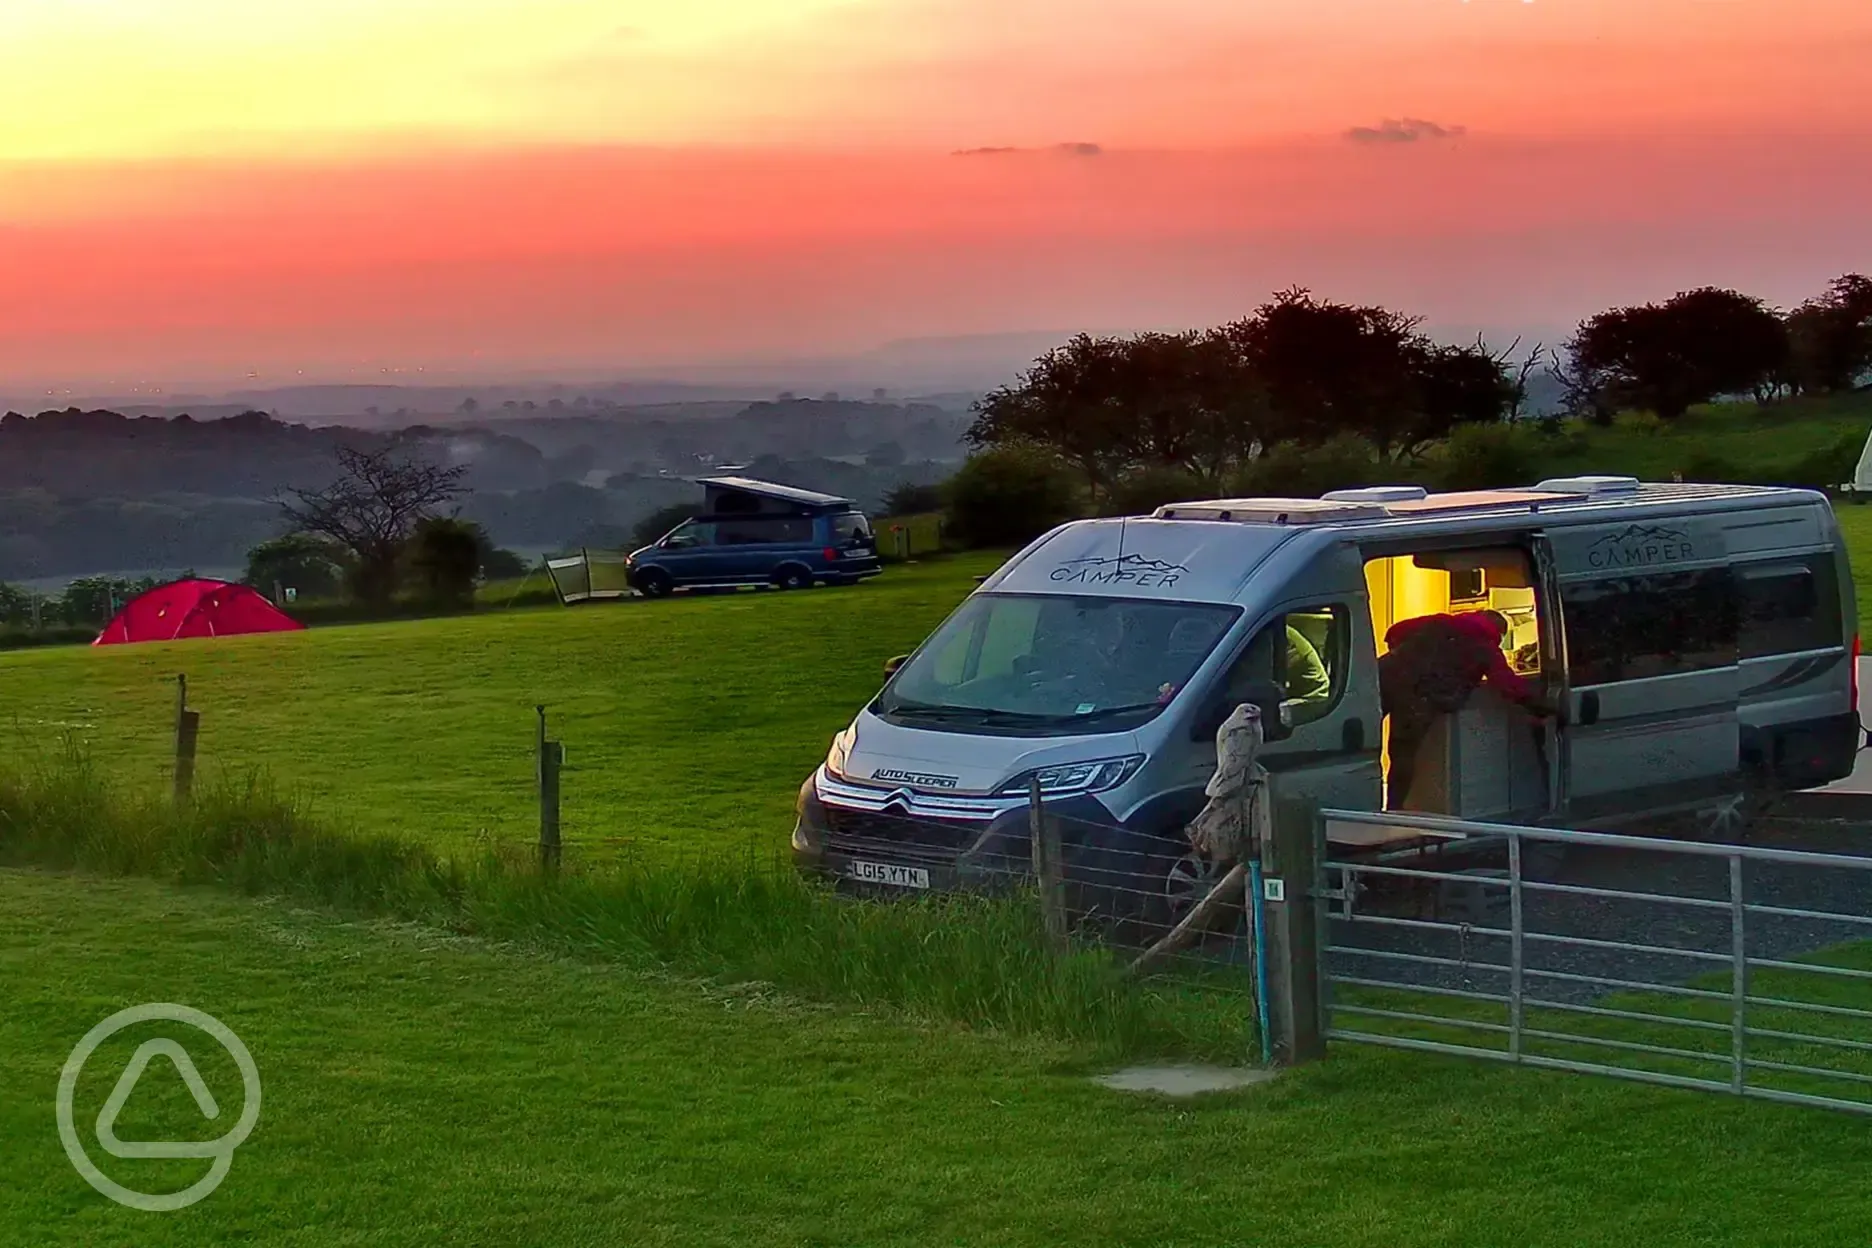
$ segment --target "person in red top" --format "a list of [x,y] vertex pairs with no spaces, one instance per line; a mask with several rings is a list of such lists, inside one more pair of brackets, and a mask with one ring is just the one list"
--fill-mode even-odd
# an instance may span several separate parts
[[1505,698],[1543,716],[1551,712],[1542,704],[1538,687],[1512,670],[1501,648],[1509,627],[1498,611],[1484,611],[1426,616],[1397,622],[1386,634],[1387,653],[1380,660],[1381,710],[1391,718],[1390,752],[1391,806],[1398,809],[1409,795],[1419,748],[1438,717],[1460,711],[1476,688],[1485,683]]

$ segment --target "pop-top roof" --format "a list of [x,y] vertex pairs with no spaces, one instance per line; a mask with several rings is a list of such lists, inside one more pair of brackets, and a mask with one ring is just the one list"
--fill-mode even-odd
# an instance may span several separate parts
[[849,499],[750,478],[726,476],[697,479],[698,483],[707,488],[713,497],[714,491],[731,491],[802,506],[825,507],[852,507],[853,501]]

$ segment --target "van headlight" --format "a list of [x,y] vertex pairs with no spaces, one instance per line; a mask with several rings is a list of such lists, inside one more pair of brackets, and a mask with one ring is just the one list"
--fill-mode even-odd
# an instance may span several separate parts
[[997,794],[1004,797],[1027,794],[1033,781],[1038,780],[1043,795],[1056,795],[1099,792],[1113,788],[1132,777],[1145,761],[1145,755],[1132,755],[1123,757],[1052,766],[1025,773],[1009,781]]
[[844,780],[850,748],[852,744],[853,732],[849,727],[833,738],[824,763],[824,769],[827,775],[836,780]]

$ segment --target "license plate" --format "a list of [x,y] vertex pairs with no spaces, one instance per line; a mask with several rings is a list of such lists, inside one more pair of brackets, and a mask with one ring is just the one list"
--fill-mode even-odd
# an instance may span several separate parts
[[930,886],[928,870],[922,868],[858,861],[847,863],[846,874],[849,878],[862,882],[917,889],[927,890]]

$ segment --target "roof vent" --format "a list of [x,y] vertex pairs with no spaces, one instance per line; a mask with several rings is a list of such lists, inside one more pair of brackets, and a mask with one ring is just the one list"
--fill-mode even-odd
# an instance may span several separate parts
[[1355,503],[1383,504],[1424,500],[1428,493],[1422,486],[1404,485],[1387,485],[1329,491],[1321,496],[1324,501]]
[[1629,494],[1638,492],[1642,483],[1636,478],[1627,476],[1586,475],[1582,476],[1545,480],[1533,488],[1536,492],[1580,494],[1591,496],[1613,494]]

